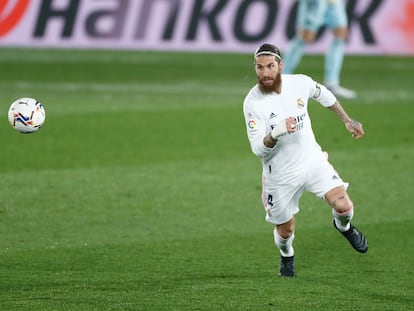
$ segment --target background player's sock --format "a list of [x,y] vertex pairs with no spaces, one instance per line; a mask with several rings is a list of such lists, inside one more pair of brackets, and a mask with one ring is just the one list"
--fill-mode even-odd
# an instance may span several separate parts
[[344,40],[335,38],[332,42],[326,54],[325,61],[325,84],[328,86],[334,86],[339,85],[340,74],[342,66],[344,54]]
[[294,37],[289,44],[283,59],[284,60],[284,64],[283,73],[289,74],[294,72],[294,71],[298,65],[302,57],[305,46],[305,42],[301,39],[297,37]]

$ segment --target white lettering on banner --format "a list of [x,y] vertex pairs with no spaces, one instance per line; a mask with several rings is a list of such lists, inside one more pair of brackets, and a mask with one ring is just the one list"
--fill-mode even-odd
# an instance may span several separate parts
[[[266,42],[274,43],[284,50],[289,40],[295,34],[295,21],[297,2],[292,0],[1,0],[0,5],[0,46],[60,47],[81,48],[105,48],[155,50],[218,51],[229,52],[251,52],[259,44]],[[349,19],[350,37],[346,46],[347,53],[368,54],[366,53],[414,54],[413,24],[409,15],[414,9],[414,0],[400,0],[397,6],[394,1],[380,0],[346,0]],[[323,30],[315,43],[306,48],[309,53],[324,53],[331,37],[330,31]]]

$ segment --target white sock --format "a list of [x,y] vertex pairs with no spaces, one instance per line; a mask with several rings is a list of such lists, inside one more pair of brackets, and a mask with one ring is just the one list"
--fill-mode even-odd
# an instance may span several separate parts
[[350,223],[352,219],[354,214],[354,210],[352,209],[350,212],[346,213],[337,213],[333,208],[332,210],[332,214],[333,214],[336,227],[342,232],[348,231],[350,227]]
[[274,241],[276,245],[279,249],[282,256],[285,257],[290,257],[294,256],[294,249],[292,245],[295,236],[293,232],[287,239],[283,238],[280,236],[275,227],[274,232]]

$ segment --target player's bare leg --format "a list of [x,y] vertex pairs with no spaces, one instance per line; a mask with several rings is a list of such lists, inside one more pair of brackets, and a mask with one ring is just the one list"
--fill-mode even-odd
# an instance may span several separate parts
[[325,196],[325,198],[332,208],[332,212],[334,217],[334,227],[350,242],[354,249],[361,253],[365,253],[368,249],[368,244],[365,237],[363,233],[361,232],[350,223],[352,219],[354,210],[353,208],[353,204],[348,195],[344,187],[340,186],[333,189],[328,192]]
[[294,239],[295,219],[293,218],[287,222],[280,225],[276,225],[274,232],[274,240],[277,247],[279,248],[281,256],[280,265],[279,276],[284,277],[293,277],[296,275],[294,267],[294,249],[292,245]]

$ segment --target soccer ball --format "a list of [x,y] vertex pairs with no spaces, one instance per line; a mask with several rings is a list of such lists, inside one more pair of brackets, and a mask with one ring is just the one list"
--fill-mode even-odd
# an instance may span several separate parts
[[35,132],[44,124],[46,116],[44,107],[40,102],[35,99],[27,97],[23,97],[16,100],[12,103],[8,112],[8,119],[13,128],[19,132],[24,133],[31,133]]

